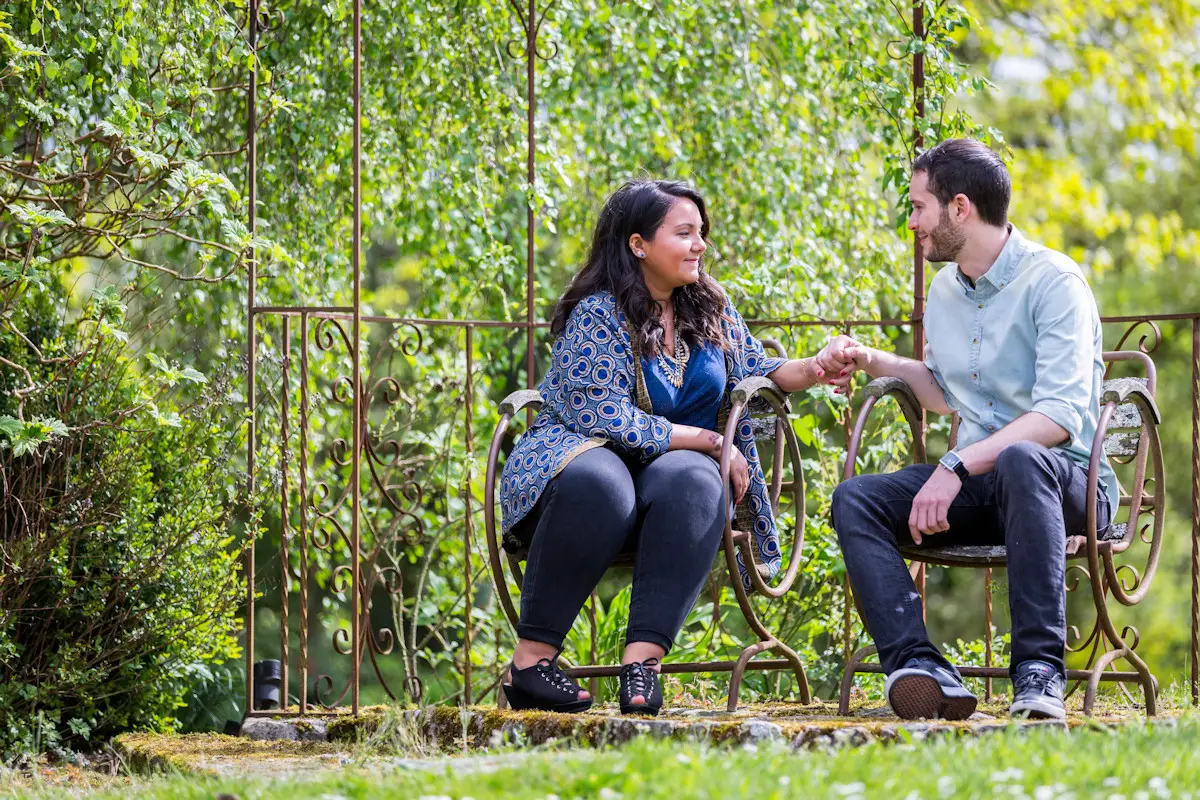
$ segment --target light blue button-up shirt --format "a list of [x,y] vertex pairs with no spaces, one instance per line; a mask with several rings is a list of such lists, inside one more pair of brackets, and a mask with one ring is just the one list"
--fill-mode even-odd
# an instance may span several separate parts
[[[961,416],[957,446],[964,447],[983,439],[1029,411],[1041,413],[1069,432],[1069,439],[1058,447],[1086,471],[1099,418],[1099,403],[1104,371],[1101,323],[1094,298],[1078,265],[1065,255],[1025,239],[1014,226],[1009,239],[993,266],[972,285],[955,263],[948,264],[937,273],[930,286],[925,321],[928,345],[926,363],[942,388],[948,405]],[[1111,467],[1104,459],[1099,480],[1115,515],[1120,489]]]

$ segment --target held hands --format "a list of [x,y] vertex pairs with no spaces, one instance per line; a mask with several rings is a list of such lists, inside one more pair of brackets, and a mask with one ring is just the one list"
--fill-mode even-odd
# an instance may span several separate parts
[[919,546],[922,542],[922,534],[929,535],[939,533],[950,529],[947,520],[948,509],[962,487],[962,481],[955,473],[939,465],[915,497],[912,505],[908,522],[910,534],[914,543]]
[[815,371],[818,378],[835,387],[834,393],[845,394],[849,391],[849,385],[854,373],[858,370],[868,368],[871,356],[871,349],[862,345],[854,339],[845,335],[837,335],[830,340],[815,357]]

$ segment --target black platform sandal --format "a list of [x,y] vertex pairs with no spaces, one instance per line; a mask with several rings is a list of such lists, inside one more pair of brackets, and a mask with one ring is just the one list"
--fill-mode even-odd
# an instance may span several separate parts
[[[659,663],[658,658],[650,658],[643,662],[636,662],[622,666],[620,674],[620,709],[623,714],[634,714],[656,716],[660,711],[663,701],[658,672],[651,668]],[[632,704],[632,698],[639,695],[646,701],[642,704]]]
[[552,659],[542,659],[532,666],[522,669],[510,666],[510,682],[501,684],[510,705],[514,710],[540,710],[567,713],[575,713],[587,710],[593,703],[592,698],[580,700],[578,694],[582,689],[560,670],[557,663],[560,652]]

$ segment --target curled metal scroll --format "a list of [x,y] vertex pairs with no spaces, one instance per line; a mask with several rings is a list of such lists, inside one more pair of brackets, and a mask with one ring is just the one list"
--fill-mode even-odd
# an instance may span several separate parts
[[[1149,355],[1153,353],[1163,341],[1163,332],[1158,329],[1158,322],[1148,319],[1140,319],[1126,329],[1115,349],[1121,350],[1129,337],[1144,324],[1150,326],[1150,331],[1143,333],[1138,341],[1138,350],[1142,353]],[[1145,343],[1150,339],[1150,344]]]
[[263,33],[272,31],[282,27],[285,19],[283,11],[280,9],[269,10],[260,8],[256,20],[256,28],[259,33]]
[[[1135,592],[1142,582],[1140,571],[1131,564],[1120,564],[1115,569],[1115,574],[1118,576],[1121,588],[1127,593]],[[1132,576],[1128,580],[1121,574],[1125,572],[1131,573]]]
[[517,0],[509,0],[510,5],[516,14],[525,34],[525,42],[515,39],[506,42],[504,48],[508,56],[515,60],[523,60],[529,58],[532,43],[533,56],[545,62],[552,60],[559,54],[559,45],[555,42],[549,42],[549,52],[543,52],[537,43],[538,35],[550,9],[554,4],[555,0],[549,0],[535,20],[530,18],[529,9],[523,8]]
[[[392,336],[400,339],[394,347],[406,356],[416,356],[423,348],[423,336],[419,327],[415,324],[407,322],[393,327]],[[400,337],[401,330],[410,332]]]
[[340,321],[330,317],[320,317],[313,329],[313,337],[319,351],[324,352],[330,352],[336,344],[335,334],[340,338],[348,353],[353,351],[349,337]]

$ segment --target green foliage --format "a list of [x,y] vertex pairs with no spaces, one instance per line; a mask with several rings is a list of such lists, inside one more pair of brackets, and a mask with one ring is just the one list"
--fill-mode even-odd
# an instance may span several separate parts
[[237,484],[240,416],[229,401],[237,365],[208,358],[208,374],[144,350],[174,335],[164,292],[190,283],[213,284],[246,265],[245,204],[219,162],[240,152],[197,124],[228,91],[213,81],[244,68],[246,48],[236,27],[211,3],[172,3],[170,11],[146,2],[22,3],[0,11],[0,420],[0,708],[0,762],[30,750],[54,750],[91,743],[131,726],[170,729],[187,688],[185,665],[238,656],[231,621],[240,597],[238,559],[232,521]]
[[[96,739],[130,727],[170,728],[186,686],[180,679],[182,667],[197,660],[235,657],[239,651],[231,635],[231,617],[240,596],[238,556],[229,536],[232,480],[227,419],[213,395],[180,408],[175,426],[146,425],[148,412],[123,416],[140,405],[141,383],[127,378],[119,347],[99,342],[84,365],[71,371],[67,385],[79,385],[99,375],[100,391],[83,395],[90,403],[85,409],[70,409],[80,395],[44,392],[26,400],[26,411],[72,420],[72,430],[59,421],[57,435],[35,450],[19,432],[0,456],[5,493],[0,513],[0,702],[8,711],[0,725],[0,761],[32,749],[50,749]],[[64,337],[73,340],[80,326],[71,326]],[[217,383],[226,392],[229,374]]]

